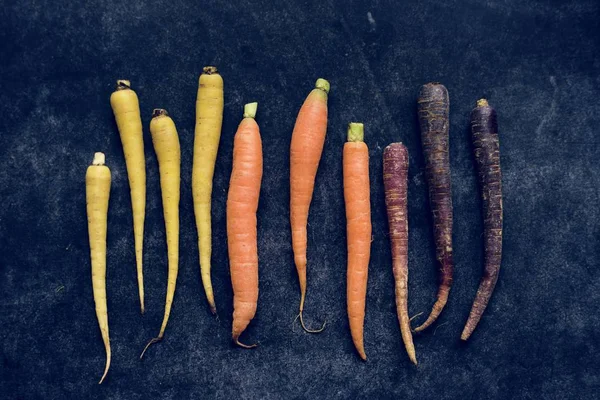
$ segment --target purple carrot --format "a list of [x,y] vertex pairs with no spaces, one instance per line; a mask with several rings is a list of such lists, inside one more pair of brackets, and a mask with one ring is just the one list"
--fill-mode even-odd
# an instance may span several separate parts
[[483,275],[468,319],[460,338],[466,342],[478,324],[495,288],[501,264],[503,215],[501,173],[500,162],[498,130],[496,112],[485,99],[480,99],[471,114],[471,122],[472,138],[480,185],[483,201],[485,263]]
[[421,87],[418,99],[418,114],[421,131],[422,142],[429,193],[430,205],[433,215],[434,232],[436,252],[436,257],[440,265],[440,281],[436,301],[428,318],[422,325],[416,328],[415,332],[421,331],[433,324],[442,311],[447,301],[452,282],[453,269],[452,252],[452,223],[453,219],[449,154],[449,99],[447,90],[441,83],[429,83]]
[[408,314],[408,230],[407,205],[407,180],[409,160],[407,148],[401,143],[393,143],[385,148],[383,158],[383,173],[385,192],[385,199],[388,218],[395,285],[396,306],[401,332],[405,347],[411,361],[416,365],[417,363]]

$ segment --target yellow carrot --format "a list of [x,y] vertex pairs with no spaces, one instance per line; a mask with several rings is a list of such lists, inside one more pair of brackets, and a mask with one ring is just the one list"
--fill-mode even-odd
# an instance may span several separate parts
[[160,182],[165,223],[168,257],[168,281],[164,316],[158,337],[151,340],[146,346],[140,357],[141,359],[148,347],[152,344],[162,340],[167,325],[174,296],[178,272],[179,250],[179,213],[180,191],[180,168],[181,160],[179,139],[175,125],[165,109],[154,109],[150,126],[151,135],[159,166],[160,176]]
[[106,364],[104,373],[99,383],[103,382],[109,370],[111,360],[106,293],[106,250],[107,218],[111,181],[111,173],[109,168],[104,165],[106,156],[102,153],[95,153],[92,165],[88,167],[86,174],[86,198],[92,275],[93,293],[97,317],[106,353]]
[[125,157],[130,188],[132,207],[137,275],[141,312],[144,313],[143,255],[143,243],[146,197],[146,178],[144,148],[142,128],[138,98],[136,94],[130,87],[130,82],[126,80],[118,80],[116,90],[112,93],[110,101],[115,117],[120,135]]
[[212,313],[216,314],[216,308],[211,280],[211,199],[214,169],[220,139],[223,113],[223,81],[216,68],[209,66],[204,68],[204,73],[200,76],[196,104],[196,118],[192,180],[192,186],[195,216],[198,235],[199,256],[202,281],[207,299]]

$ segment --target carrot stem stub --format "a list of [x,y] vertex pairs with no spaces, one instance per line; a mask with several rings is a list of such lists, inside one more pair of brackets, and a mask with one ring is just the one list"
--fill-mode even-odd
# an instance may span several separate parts
[[393,143],[385,148],[383,158],[383,176],[385,192],[385,200],[388,218],[389,232],[391,246],[393,271],[395,283],[396,307],[403,341],[410,360],[416,365],[417,361],[413,342],[408,313],[408,217],[407,213],[408,183],[408,171],[409,161],[407,148],[401,143]]
[[449,154],[449,98],[447,89],[440,83],[430,83],[422,86],[418,99],[418,114],[421,131],[422,144],[425,161],[426,179],[428,183],[430,204],[433,216],[436,258],[440,265],[440,275],[437,299],[427,320],[420,326],[416,328],[415,332],[422,331],[434,323],[442,311],[447,301],[452,282],[453,271],[452,248],[452,225],[453,219]]
[[480,99],[471,114],[471,125],[475,159],[477,167],[483,202],[484,232],[484,253],[485,261],[484,272],[468,319],[461,335],[461,340],[468,340],[479,322],[492,295],[497,281],[501,263],[502,247],[503,212],[499,141],[496,112],[485,99]]
[[364,141],[364,128],[362,123],[350,123],[348,129],[348,141],[344,144],[343,153],[343,180],[347,227],[347,250],[348,254],[347,269],[347,309],[351,334],[356,349],[363,360],[367,358],[364,348],[364,342],[363,337],[369,262],[370,258],[372,225],[371,220],[369,166],[369,157],[368,148]]

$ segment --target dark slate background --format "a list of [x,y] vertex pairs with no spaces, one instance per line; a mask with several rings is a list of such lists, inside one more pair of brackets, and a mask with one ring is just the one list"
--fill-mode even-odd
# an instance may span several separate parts
[[[4,398],[101,398],[124,399],[159,398],[405,398],[540,399],[592,398],[599,391],[600,188],[600,116],[600,4],[596,1],[355,1],[245,2],[175,0],[159,3],[103,1],[67,2],[5,0],[0,10],[0,247],[0,391]],[[446,310],[433,328],[415,338],[419,367],[410,364],[404,350],[395,313],[393,281],[382,185],[382,150],[389,142],[404,141],[410,150],[409,205],[410,226],[409,313],[428,312],[434,300],[437,274],[416,113],[416,97],[420,85],[433,80],[444,82],[451,98],[451,157],[454,209],[455,284]],[[232,157],[232,140],[244,103],[256,100],[260,103],[257,119],[263,136],[265,167],[259,212],[260,294],[257,314],[244,341],[260,340],[260,348],[247,352],[230,344],[232,301],[225,231],[225,204]],[[319,76],[331,80],[329,128],[310,215],[307,320],[313,327],[325,318],[329,324],[322,335],[307,335],[293,324],[300,298],[290,243],[288,164],[290,136],[299,106]],[[345,219],[342,188],[341,153],[348,121],[364,121],[371,158],[373,238],[365,328],[367,362],[360,362],[351,342],[345,310]],[[458,341],[482,272],[482,221],[468,125],[470,110],[483,95],[499,110],[505,209],[504,259],[497,289],[480,325],[467,345]],[[192,147],[197,79],[203,65],[218,65],[225,82],[225,115],[213,191],[213,275],[219,319],[210,316],[200,282],[191,190]],[[166,283],[166,251],[157,164],[147,127],[153,107],[168,108],[178,127],[182,148],[181,239],[180,272],[172,314],[164,342],[151,348],[143,362],[137,359],[146,341],[157,334],[163,312]],[[140,98],[145,137],[148,186],[145,245],[146,315],[140,316],[137,296],[130,201],[124,158],[108,99],[118,77],[130,79]],[[95,151],[105,151],[113,176],[109,218],[107,291],[113,363],[105,384],[98,386],[105,358],[93,305],[85,206],[84,175]]]

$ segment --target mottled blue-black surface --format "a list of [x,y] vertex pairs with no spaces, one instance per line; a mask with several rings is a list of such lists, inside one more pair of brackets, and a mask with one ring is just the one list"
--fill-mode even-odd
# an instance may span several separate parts
[[[600,136],[600,3],[596,1],[298,1],[106,1],[66,2],[5,0],[0,9],[0,303],[0,394],[10,399],[285,398],[572,399],[593,398],[600,389],[600,294]],[[454,210],[455,283],[446,309],[433,329],[415,337],[419,366],[411,366],[404,351],[395,314],[393,282],[382,181],[382,149],[390,142],[403,141],[410,151],[409,192],[409,314],[429,311],[434,299],[437,277],[431,223],[416,116],[416,96],[421,83],[442,81],[450,92],[451,154]],[[246,352],[230,344],[232,300],[225,230],[225,201],[231,167],[232,140],[244,103],[257,100],[264,150],[264,175],[259,211],[260,295],[257,315],[246,334],[245,341],[260,340],[260,348]],[[289,222],[289,144],[296,113],[318,76],[331,80],[329,130],[317,178],[309,222],[307,322],[314,326],[325,318],[329,324],[322,335],[307,335],[293,324],[300,296],[292,257]],[[364,121],[371,158],[373,237],[365,328],[367,362],[361,362],[353,349],[345,309],[345,232],[341,156],[348,121]],[[468,119],[476,100],[484,96],[497,108],[501,138],[505,215],[504,259],[496,292],[469,344],[458,343],[482,270],[482,224]],[[211,317],[201,289],[191,191],[191,172],[195,95],[202,66],[217,64],[225,80],[225,117],[214,182],[213,209],[213,275],[219,319]],[[181,253],[178,287],[165,341],[151,348],[143,362],[137,358],[147,340],[157,334],[162,317],[166,284],[166,251],[157,164],[147,127],[154,107],[168,108],[178,127],[182,148]],[[123,153],[108,100],[117,78],[130,79],[140,98],[146,151],[148,186],[145,252],[146,314],[141,317],[137,299],[130,200]],[[105,151],[113,177],[109,217],[107,289],[113,364],[105,384],[97,384],[104,366],[104,352],[94,312],[85,208],[84,173],[95,151]]]

